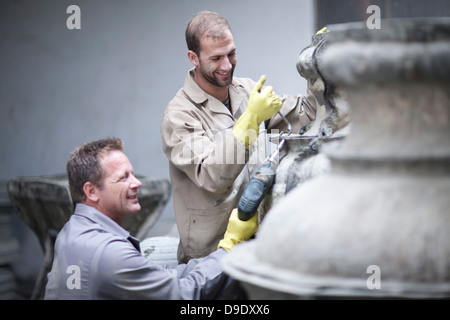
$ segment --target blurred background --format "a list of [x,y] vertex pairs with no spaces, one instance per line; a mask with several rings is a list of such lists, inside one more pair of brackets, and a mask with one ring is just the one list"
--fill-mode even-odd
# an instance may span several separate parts
[[[23,176],[39,176],[65,173],[65,165],[71,151],[83,143],[110,136],[121,137],[125,143],[125,150],[137,174],[158,178],[169,178],[167,157],[163,154],[160,136],[160,124],[166,105],[183,85],[187,72],[192,66],[188,60],[184,34],[187,23],[199,10],[217,11],[228,20],[233,30],[238,58],[235,76],[257,79],[264,73],[278,94],[305,93],[306,81],[297,74],[296,63],[300,51],[310,43],[311,36],[319,29],[328,24],[352,21],[365,21],[370,15],[365,10],[373,3],[381,8],[381,18],[431,16],[450,16],[449,0],[420,1],[416,0],[303,0],[245,0],[147,0],[3,0],[0,6],[0,178],[2,186],[10,179]],[[12,236],[19,242],[19,255],[10,266],[17,285],[17,298],[28,298],[43,259],[42,250],[34,233],[14,214],[11,223]],[[154,234],[165,234],[174,220],[171,198],[165,207]],[[71,15],[65,11],[73,3],[81,8],[81,29],[68,30],[65,22]]]

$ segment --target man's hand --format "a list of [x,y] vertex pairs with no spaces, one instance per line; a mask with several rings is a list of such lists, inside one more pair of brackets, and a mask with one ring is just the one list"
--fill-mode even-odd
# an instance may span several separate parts
[[266,80],[266,76],[262,75],[252,90],[249,99],[247,106],[246,112],[252,113],[256,115],[258,123],[258,127],[262,121],[264,121],[268,119],[278,112],[282,104],[279,97],[275,94],[271,86],[266,86],[263,90],[262,88]]
[[243,241],[250,239],[256,232],[258,228],[258,214],[253,215],[253,217],[247,221],[243,221],[238,218],[237,209],[238,208],[234,208],[231,213],[229,220],[228,226],[223,239],[218,243],[218,248],[223,248],[228,251],[236,244]]
[[252,145],[258,136],[260,123],[268,119],[278,112],[282,105],[280,99],[274,92],[272,86],[263,87],[266,80],[266,76],[262,75],[252,90],[250,95],[246,110],[237,121],[233,129],[233,133],[237,140],[248,148]]

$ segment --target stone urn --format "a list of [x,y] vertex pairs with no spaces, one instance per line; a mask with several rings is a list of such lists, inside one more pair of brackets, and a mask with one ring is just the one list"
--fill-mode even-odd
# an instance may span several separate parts
[[323,77],[341,85],[347,94],[352,122],[351,131],[339,148],[328,153],[331,164],[330,171],[294,188],[266,214],[255,239],[237,246],[223,262],[225,271],[243,283],[251,299],[359,298],[450,298],[450,18],[430,18],[426,19],[393,19],[381,21],[381,29],[368,30],[363,22],[329,26],[329,44],[323,55]]

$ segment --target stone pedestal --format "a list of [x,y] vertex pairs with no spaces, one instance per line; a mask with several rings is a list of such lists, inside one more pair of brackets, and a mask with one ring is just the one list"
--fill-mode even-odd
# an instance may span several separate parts
[[266,215],[256,239],[236,247],[224,261],[225,271],[245,284],[251,298],[439,298],[450,298],[450,54],[450,18],[432,19],[404,19],[382,20],[380,30],[368,30],[363,22],[330,26],[329,45],[323,54],[323,77],[331,82],[339,83],[348,95],[352,128],[340,148],[328,154],[331,164],[330,171],[294,189]]

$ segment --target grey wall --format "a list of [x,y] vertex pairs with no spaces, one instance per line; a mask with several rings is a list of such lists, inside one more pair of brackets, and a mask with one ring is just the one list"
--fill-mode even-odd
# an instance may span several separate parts
[[[298,75],[295,66],[299,52],[309,43],[314,30],[313,1],[283,0],[278,1],[262,0],[156,0],[152,1],[132,0],[3,0],[0,6],[0,180],[7,180],[19,176],[33,176],[63,173],[70,152],[79,145],[92,140],[109,136],[119,136],[125,141],[125,150],[134,166],[135,173],[158,177],[169,177],[167,161],[163,153],[160,138],[160,122],[166,105],[183,84],[187,71],[191,66],[187,58],[184,33],[187,22],[197,12],[205,9],[219,12],[229,20],[234,32],[238,55],[237,76],[258,79],[262,73],[268,76],[268,82],[279,93],[304,93],[307,83]],[[67,6],[75,4],[81,8],[81,30],[67,30]],[[164,211],[165,216],[174,215],[171,201]],[[20,264],[23,268],[30,263],[28,255]]]
[[[0,106],[1,110],[0,131],[0,179],[4,180],[18,176],[54,174],[64,172],[69,153],[77,146],[88,141],[109,136],[117,136],[124,139],[127,153],[137,173],[153,176],[168,177],[167,161],[162,152],[159,126],[166,105],[183,83],[187,71],[191,66],[187,58],[184,34],[186,23],[198,11],[204,9],[217,11],[226,17],[232,25],[238,50],[238,64],[235,75],[256,78],[264,73],[268,75],[268,82],[280,93],[304,92],[305,83],[295,69],[296,58],[301,49],[308,44],[313,31],[312,1],[282,0],[278,2],[249,0],[245,1],[191,0],[126,1],[122,0],[69,1],[55,0],[26,1],[2,1],[0,8]],[[68,30],[66,26],[66,9],[72,3],[81,7],[81,30]]]

